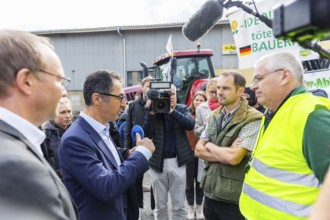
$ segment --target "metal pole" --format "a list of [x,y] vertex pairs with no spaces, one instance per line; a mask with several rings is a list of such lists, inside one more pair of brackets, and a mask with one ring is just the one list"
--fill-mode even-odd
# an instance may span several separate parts
[[122,46],[123,62],[123,87],[126,87],[127,82],[126,81],[126,75],[127,77],[126,68],[126,39],[124,35],[122,33],[120,28],[118,26],[117,31],[118,35],[119,34],[122,39]]

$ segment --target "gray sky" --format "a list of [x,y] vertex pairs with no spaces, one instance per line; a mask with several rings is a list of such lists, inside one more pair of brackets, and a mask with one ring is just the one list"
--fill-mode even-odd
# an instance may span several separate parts
[[78,28],[101,27],[111,26],[130,25],[159,24],[177,22],[186,22],[202,5],[207,0],[88,0],[58,0],[54,1],[46,0],[3,0],[0,9],[0,28],[26,30],[31,31],[57,29]]

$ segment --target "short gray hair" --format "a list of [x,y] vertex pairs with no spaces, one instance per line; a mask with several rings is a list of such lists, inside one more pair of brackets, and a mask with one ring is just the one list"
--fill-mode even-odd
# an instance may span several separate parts
[[303,76],[304,72],[303,67],[300,60],[295,56],[291,53],[287,52],[275,52],[266,55],[257,60],[255,64],[255,68],[260,65],[263,65],[264,69],[268,72],[277,70],[282,69],[287,69],[291,71],[293,75],[294,79],[298,86],[299,85],[303,85]]

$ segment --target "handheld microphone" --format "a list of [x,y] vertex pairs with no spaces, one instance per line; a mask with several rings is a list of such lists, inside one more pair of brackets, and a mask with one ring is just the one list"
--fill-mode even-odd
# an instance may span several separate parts
[[223,12],[223,6],[217,1],[219,0],[208,0],[208,1],[204,3],[200,9],[193,15],[183,27],[182,31],[184,36],[189,40],[193,42],[197,41],[199,39],[203,36],[210,30],[212,29],[212,28],[222,16]]
[[133,143],[137,142],[136,141],[136,133],[139,133],[141,137],[142,140],[144,137],[144,132],[142,127],[138,125],[136,125],[134,126],[133,127],[131,131],[131,135]]
[[154,100],[159,98],[160,94],[159,90],[155,89],[148,89],[146,93],[147,97],[151,100]]

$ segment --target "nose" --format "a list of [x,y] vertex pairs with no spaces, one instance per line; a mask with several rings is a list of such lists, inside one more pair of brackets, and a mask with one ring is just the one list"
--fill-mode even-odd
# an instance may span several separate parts
[[68,93],[67,94],[67,90],[63,88],[62,93],[62,97],[66,97]]
[[126,108],[127,102],[125,98],[121,101],[121,106],[124,110]]
[[256,90],[258,86],[258,84],[256,83],[251,82],[253,83],[250,85],[250,89],[253,91],[257,91]]

